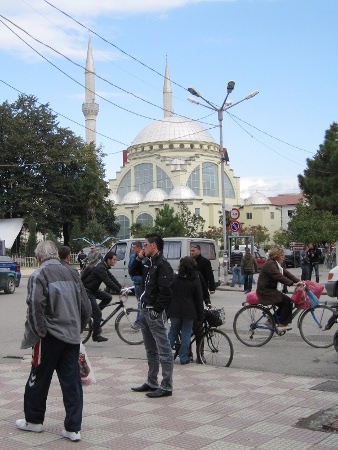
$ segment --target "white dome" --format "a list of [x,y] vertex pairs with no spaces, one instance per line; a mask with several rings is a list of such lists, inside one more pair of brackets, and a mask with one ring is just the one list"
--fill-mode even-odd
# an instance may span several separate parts
[[164,142],[171,141],[175,142],[186,141],[216,143],[209,132],[204,129],[204,127],[197,122],[187,118],[178,117],[172,116],[173,117],[168,117],[155,121],[144,128],[135,138],[131,145],[133,146],[155,142]]
[[196,195],[191,188],[190,188],[186,186],[179,186],[177,187],[176,187],[170,192],[169,197],[171,199],[191,199],[196,197]]
[[265,204],[271,204],[271,201],[263,194],[259,192],[255,192],[255,193],[245,200],[245,204],[249,205],[250,204],[260,205]]
[[147,193],[144,198],[144,201],[153,202],[158,201],[162,201],[168,198],[168,196],[166,192],[163,189],[159,188],[154,188]]
[[143,196],[140,192],[136,191],[132,191],[128,193],[123,197],[122,202],[124,204],[137,204],[143,201]]
[[120,199],[118,194],[114,193],[110,193],[107,198],[109,200],[115,203],[116,204],[120,203]]

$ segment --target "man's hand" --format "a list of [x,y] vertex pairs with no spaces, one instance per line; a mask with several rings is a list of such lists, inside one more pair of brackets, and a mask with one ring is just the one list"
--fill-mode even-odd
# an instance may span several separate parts
[[149,318],[152,320],[157,320],[159,315],[160,314],[153,309],[152,308],[149,312]]

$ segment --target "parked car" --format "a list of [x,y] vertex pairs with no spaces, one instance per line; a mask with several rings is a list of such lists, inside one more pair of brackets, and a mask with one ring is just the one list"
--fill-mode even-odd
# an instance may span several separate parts
[[328,296],[333,297],[337,297],[338,299],[338,266],[335,267],[329,271],[328,276],[328,280],[325,284],[325,288]]
[[285,249],[284,251],[285,257],[284,261],[285,267],[289,267],[296,268],[300,266],[300,251],[296,250]]
[[14,293],[16,287],[20,286],[21,276],[21,271],[20,264],[11,258],[7,256],[0,256],[0,290],[4,290],[5,293],[10,293],[10,294]]

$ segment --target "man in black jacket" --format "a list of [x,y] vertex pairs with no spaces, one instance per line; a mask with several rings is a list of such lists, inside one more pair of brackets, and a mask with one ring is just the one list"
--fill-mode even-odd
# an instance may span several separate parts
[[206,258],[202,256],[201,252],[201,248],[199,244],[192,243],[190,247],[191,256],[196,260],[197,264],[197,270],[201,273],[206,283],[209,290],[210,294],[214,294],[216,289],[214,277],[212,269],[211,262]]
[[[146,392],[147,397],[155,398],[171,396],[173,387],[172,381],[173,373],[173,353],[167,335],[165,324],[165,312],[171,300],[171,284],[173,276],[173,271],[168,261],[164,258],[162,253],[164,243],[162,237],[156,233],[151,233],[145,236],[145,242],[144,247],[139,253],[132,264],[129,270],[131,275],[135,275],[142,265],[143,256],[149,257],[150,263],[143,265],[142,280],[142,293],[140,298],[141,304],[140,324],[148,362],[148,373],[147,380],[143,385],[131,389],[136,392]],[[159,387],[158,376],[160,364],[162,369],[162,380]]]
[[[92,267],[89,267],[84,270],[81,276],[82,281],[92,305],[93,331],[93,341],[100,342],[104,342],[109,340],[101,335],[100,324],[102,317],[102,310],[112,301],[112,295],[109,293],[99,289],[102,282],[112,291],[118,293],[122,290],[122,286],[111,273],[110,268],[114,266],[117,260],[117,255],[113,252],[109,251],[105,256],[103,261],[99,262]],[[98,305],[96,299],[102,300]]]

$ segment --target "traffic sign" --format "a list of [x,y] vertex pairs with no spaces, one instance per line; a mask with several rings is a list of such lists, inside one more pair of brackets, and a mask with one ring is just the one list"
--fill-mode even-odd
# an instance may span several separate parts
[[236,220],[240,217],[240,213],[239,209],[235,208],[232,208],[230,212],[230,218],[234,220]]
[[240,222],[239,222],[235,220],[234,220],[230,222],[230,230],[233,232],[238,232],[240,230],[241,226]]

